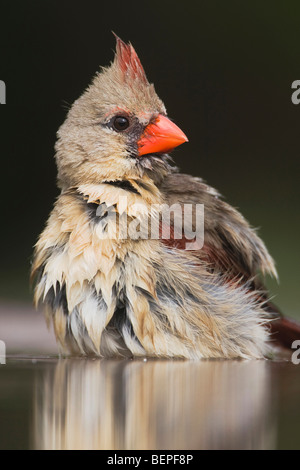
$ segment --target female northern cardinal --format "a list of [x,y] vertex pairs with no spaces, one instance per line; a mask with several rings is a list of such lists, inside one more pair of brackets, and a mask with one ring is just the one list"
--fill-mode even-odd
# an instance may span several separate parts
[[[186,141],[186,136],[166,115],[166,108],[147,79],[135,49],[117,38],[115,59],[110,67],[102,69],[81,97],[74,103],[58,133],[56,157],[60,195],[36,246],[32,274],[36,278],[35,303],[45,303],[47,319],[52,321],[62,353],[108,356],[118,355],[195,358],[265,358],[270,350],[270,325],[278,324],[273,331],[281,328],[289,346],[293,334],[299,333],[288,320],[277,320],[257,277],[258,271],[276,276],[274,264],[262,241],[239,213],[220,198],[219,194],[200,179],[179,173],[169,165],[167,152]],[[188,237],[179,225],[182,218],[174,213],[164,221],[162,208],[175,205],[195,228],[196,220],[192,210],[198,203],[204,206],[204,244],[197,239],[187,250]],[[152,236],[144,224],[150,220],[158,224],[158,236]]]

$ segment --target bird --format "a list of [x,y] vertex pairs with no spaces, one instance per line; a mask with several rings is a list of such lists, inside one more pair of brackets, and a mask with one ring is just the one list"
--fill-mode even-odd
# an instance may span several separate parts
[[[270,301],[263,279],[267,274],[277,278],[275,264],[264,243],[238,210],[229,205],[219,193],[200,178],[180,173],[169,154],[175,148],[189,141],[183,131],[169,118],[164,104],[147,78],[139,58],[131,43],[125,43],[117,35],[114,59],[109,66],[101,68],[83,94],[74,102],[58,132],[55,148],[59,194],[46,224],[35,246],[30,276],[34,283],[34,304],[43,307],[47,324],[53,326],[60,355],[67,356],[178,358],[195,360],[216,358],[229,359],[267,359],[272,357],[278,337],[287,348],[300,332],[299,325],[284,317]],[[182,220],[189,230],[184,231]]]

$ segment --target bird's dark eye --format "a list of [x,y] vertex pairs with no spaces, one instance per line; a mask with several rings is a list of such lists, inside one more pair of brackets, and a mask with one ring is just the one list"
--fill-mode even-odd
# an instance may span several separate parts
[[129,119],[123,116],[116,116],[113,121],[113,128],[118,132],[126,130],[129,126]]

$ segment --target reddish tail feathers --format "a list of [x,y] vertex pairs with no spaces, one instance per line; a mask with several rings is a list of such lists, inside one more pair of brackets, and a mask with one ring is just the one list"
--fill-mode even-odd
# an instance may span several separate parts
[[300,340],[300,323],[293,319],[281,317],[271,322],[270,326],[272,338],[278,345],[286,348],[291,349],[292,343],[296,340]]

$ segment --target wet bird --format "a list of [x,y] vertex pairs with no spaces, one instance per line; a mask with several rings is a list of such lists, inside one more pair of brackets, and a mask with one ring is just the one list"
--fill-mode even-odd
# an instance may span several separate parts
[[[239,212],[224,201],[218,192],[200,179],[181,173],[172,165],[168,152],[187,141],[187,137],[167,116],[166,108],[147,79],[143,68],[134,48],[117,37],[115,57],[111,65],[101,70],[79,99],[75,101],[58,133],[56,156],[60,194],[35,248],[31,277],[35,279],[35,303],[44,305],[46,318],[53,326],[61,353],[75,355],[173,357],[194,359],[209,358],[267,358],[272,350],[271,333],[281,329],[288,346],[294,331],[292,323],[281,318],[270,303],[258,273],[277,275],[273,261],[261,239]],[[198,205],[204,207],[204,239],[195,238],[197,219],[194,210]],[[178,210],[164,217],[165,210],[175,205]],[[182,219],[190,223],[189,234],[182,227]],[[157,229],[154,237],[150,224]]]

